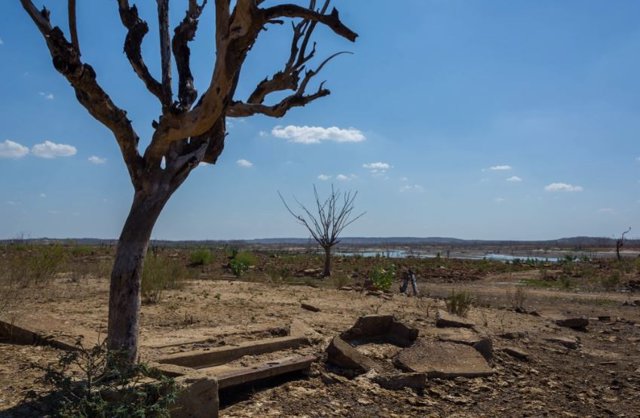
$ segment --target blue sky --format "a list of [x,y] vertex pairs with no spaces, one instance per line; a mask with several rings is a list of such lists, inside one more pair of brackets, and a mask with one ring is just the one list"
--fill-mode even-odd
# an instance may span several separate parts
[[[349,236],[446,236],[481,239],[550,239],[575,235],[614,236],[633,226],[630,236],[640,237],[640,24],[639,1],[539,0],[447,0],[359,1],[333,0],[345,23],[361,35],[354,45],[322,28],[317,30],[318,58],[343,50],[355,53],[337,58],[319,74],[333,94],[278,119],[259,117],[231,120],[225,150],[216,165],[198,167],[169,202],[155,227],[154,239],[232,239],[309,236],[285,210],[276,193],[312,204],[312,185],[325,194],[332,183],[341,190],[357,190],[356,208],[368,213],[344,233]],[[133,191],[113,136],[78,104],[68,83],[53,69],[43,39],[17,1],[3,3],[0,18],[0,212],[0,237],[117,237],[129,207]],[[151,121],[159,116],[159,106],[132,71],[122,51],[125,30],[118,17],[115,1],[80,1],[78,7],[79,36],[84,60],[95,68],[101,84],[119,106],[126,108],[144,143],[152,133]],[[258,81],[278,70],[287,58],[290,30],[287,25],[264,31],[244,66],[237,97],[245,98]],[[213,63],[213,8],[208,5],[201,19],[200,30],[192,47],[192,67],[199,92],[205,90]],[[160,73],[153,1],[136,2],[152,28],[142,47],[152,72]],[[48,0],[53,22],[66,30],[65,2]],[[183,17],[185,0],[172,3],[172,22]]]

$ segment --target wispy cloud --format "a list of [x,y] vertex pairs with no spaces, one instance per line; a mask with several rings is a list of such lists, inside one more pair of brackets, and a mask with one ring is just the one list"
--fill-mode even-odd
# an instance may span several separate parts
[[346,175],[344,174],[339,174],[334,178],[339,181],[349,181],[354,179],[357,177],[353,174]]
[[489,167],[489,170],[494,171],[507,171],[512,169],[512,166],[508,165],[497,165]]
[[389,170],[392,166],[390,164],[383,162],[371,162],[373,163],[369,163],[363,164],[363,168],[364,168],[368,170],[373,174],[382,174]]
[[97,156],[90,156],[88,159],[88,161],[92,163],[92,164],[101,165],[106,163],[106,158],[102,158]]
[[494,202],[498,204],[500,204],[504,202],[505,202],[506,199],[502,197],[498,197],[494,199]]
[[46,198],[48,196],[44,193],[40,193],[40,195],[38,195],[42,198]]
[[522,178],[521,178],[517,176],[512,176],[508,178],[507,177],[506,181],[511,182],[522,182]]
[[335,127],[301,126],[288,125],[284,127],[280,126],[274,127],[271,132],[274,137],[286,139],[290,142],[306,144],[318,144],[324,141],[331,141],[340,143],[351,142],[361,142],[367,139],[365,135],[357,129],[353,128],[348,128],[344,129]]
[[67,157],[75,155],[77,153],[77,149],[73,146],[65,144],[58,144],[47,140],[43,143],[34,145],[31,150],[32,154],[37,157],[49,159],[60,157]]
[[29,153],[29,149],[25,146],[13,141],[9,140],[4,140],[6,141],[0,143],[0,158],[10,158],[17,159],[23,157]]
[[607,214],[615,214],[615,209],[611,208],[602,208],[597,211],[598,213]]
[[554,182],[544,187],[545,191],[552,192],[582,192],[584,187],[558,182]]
[[248,160],[244,159],[240,159],[236,161],[236,164],[240,167],[245,168],[249,168],[253,167],[253,163]]
[[43,97],[48,100],[52,100],[54,99],[54,95],[51,93],[46,93],[41,91],[40,93],[39,91],[39,95]]
[[4,43],[4,42],[2,38],[0,38],[0,46],[5,44]]
[[331,177],[330,175],[323,174],[319,174],[317,178],[322,181],[326,181],[332,178]]
[[400,192],[422,192],[425,190],[424,189],[421,185],[415,184],[411,184],[413,185],[404,185],[400,188]]

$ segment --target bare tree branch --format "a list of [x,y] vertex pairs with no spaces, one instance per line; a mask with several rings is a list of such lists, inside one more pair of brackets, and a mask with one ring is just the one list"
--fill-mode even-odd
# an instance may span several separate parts
[[263,10],[263,17],[265,22],[283,17],[296,18],[300,18],[312,21],[317,21],[327,26],[337,34],[351,41],[355,41],[358,35],[341,22],[338,11],[334,8],[330,14],[321,13],[311,9],[292,4],[283,4],[274,6]]
[[159,25],[161,62],[162,74],[162,96],[161,101],[165,107],[169,107],[172,100],[171,75],[171,39],[169,33],[169,20],[168,15],[169,7],[168,0],[157,0],[157,5]]
[[198,5],[196,0],[189,0],[189,7],[184,18],[174,31],[174,35],[172,43],[172,47],[179,77],[178,97],[181,110],[184,111],[188,110],[195,101],[197,97],[197,91],[194,86],[193,82],[193,78],[190,67],[190,49],[188,45],[195,37],[198,25],[198,20],[208,0],[204,0],[201,6]]
[[76,13],[76,0],[68,0],[68,14],[69,28],[71,40],[72,45],[77,49],[79,57],[81,55],[80,50],[78,36],[77,32]]
[[142,171],[144,164],[137,150],[139,138],[127,117],[126,112],[115,105],[111,99],[98,84],[94,70],[90,65],[82,63],[77,49],[70,43],[66,39],[60,28],[51,26],[49,19],[49,11],[45,8],[41,11],[37,10],[31,0],[20,0],[22,5],[34,22],[42,34],[52,57],[54,67],[68,80],[74,89],[78,100],[88,111],[95,118],[112,131],[120,148],[132,181],[135,187],[140,187]]
[[169,105],[163,102],[163,87],[150,73],[141,55],[141,45],[144,37],[148,32],[148,26],[146,22],[138,17],[137,6],[129,6],[128,0],[118,0],[120,17],[123,24],[128,31],[125,41],[124,48],[125,53],[131,64],[134,71],[143,82],[148,90],[160,100],[164,107]]

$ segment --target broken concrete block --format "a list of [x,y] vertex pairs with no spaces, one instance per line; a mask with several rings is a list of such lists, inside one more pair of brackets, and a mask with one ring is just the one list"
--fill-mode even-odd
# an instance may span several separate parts
[[576,337],[570,336],[565,337],[559,336],[551,336],[545,338],[546,341],[559,344],[564,346],[565,347],[570,349],[574,349],[578,348],[579,341]]
[[219,408],[218,387],[218,383],[215,377],[198,375],[196,376],[184,376],[176,378],[176,384],[182,388],[179,392],[176,402],[172,407],[170,412],[172,418],[217,418]]
[[588,318],[584,317],[568,317],[564,318],[555,318],[555,322],[558,326],[570,328],[578,330],[585,330],[589,323]]
[[493,358],[493,346],[492,341],[488,336],[480,334],[470,329],[464,328],[444,328],[438,330],[437,333],[438,339],[442,341],[469,345],[476,349],[488,362]]
[[320,310],[321,309],[317,307],[306,303],[301,303],[301,308],[308,310],[312,312],[319,312]]
[[349,369],[359,373],[365,373],[373,369],[376,369],[377,365],[374,360],[371,359],[358,351],[353,347],[338,336],[333,338],[326,351],[328,355],[327,361],[332,364],[345,369]]
[[437,341],[430,341],[421,339],[412,346],[401,351],[395,361],[398,367],[411,372],[426,373],[426,377],[440,377],[444,378],[465,377],[482,377],[492,375],[493,371],[479,352],[468,345]]
[[298,319],[293,319],[293,320],[289,328],[289,336],[300,336],[308,338],[311,342],[315,343],[319,342],[323,340],[323,336],[308,325],[304,322]]
[[355,341],[362,342],[379,340],[383,340],[402,347],[408,347],[417,339],[419,332],[416,328],[410,327],[398,321],[391,315],[368,315],[359,318],[354,326],[340,335],[341,338],[346,341]]
[[468,328],[472,328],[476,325],[472,321],[449,313],[443,310],[438,310],[436,314],[436,327],[453,327]]
[[518,348],[514,347],[504,347],[501,351],[519,360],[528,361],[529,359],[529,354],[526,352]]
[[391,390],[399,390],[404,388],[423,389],[426,387],[426,381],[427,375],[424,373],[400,373],[402,374],[384,375],[377,375],[372,380],[383,388]]

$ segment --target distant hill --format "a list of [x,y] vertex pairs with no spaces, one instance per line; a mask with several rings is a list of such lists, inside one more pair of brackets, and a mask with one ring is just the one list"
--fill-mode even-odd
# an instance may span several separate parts
[[[444,237],[346,237],[341,239],[340,244],[350,246],[441,246],[458,247],[481,246],[530,246],[565,248],[615,248],[616,239],[601,237],[590,237],[582,236],[547,240],[529,241],[507,240],[468,240]],[[162,240],[152,240],[152,245],[167,246],[196,246],[245,245],[304,246],[316,244],[309,238],[261,238],[246,240],[183,240],[176,241]],[[0,243],[22,242],[39,243],[65,243],[81,245],[115,245],[118,240],[109,240],[89,238],[69,239],[59,239],[40,238],[36,239],[10,240],[0,240]],[[640,239],[625,240],[625,248],[632,247],[636,248],[640,247]]]

